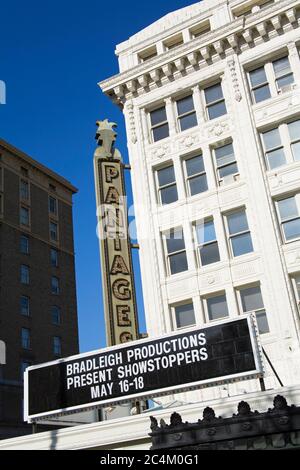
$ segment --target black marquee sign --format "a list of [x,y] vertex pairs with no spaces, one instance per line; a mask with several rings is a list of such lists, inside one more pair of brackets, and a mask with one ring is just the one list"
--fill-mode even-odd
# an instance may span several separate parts
[[30,422],[52,416],[56,416],[80,410],[125,402],[194,389],[213,384],[248,378],[261,377],[263,372],[260,349],[257,339],[255,320],[251,315],[245,318],[223,322],[202,328],[188,330],[150,340],[141,340],[63,359],[53,362],[29,367],[25,373],[25,420]]

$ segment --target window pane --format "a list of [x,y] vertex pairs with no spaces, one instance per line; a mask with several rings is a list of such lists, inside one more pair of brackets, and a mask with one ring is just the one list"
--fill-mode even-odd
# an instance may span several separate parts
[[294,83],[294,78],[293,74],[290,74],[286,76],[281,78],[277,79],[277,84],[278,88],[282,88],[289,85]]
[[52,319],[52,323],[58,325],[61,323],[61,317],[60,308],[55,306],[54,305],[51,309]]
[[269,168],[272,169],[282,166],[286,164],[286,160],[283,147],[279,149],[271,152],[267,152],[266,156],[267,156],[268,161],[269,165]]
[[200,253],[201,263],[203,266],[206,265],[218,262],[220,261],[220,258],[218,246],[217,242],[208,245],[204,245],[204,246],[200,248]]
[[20,243],[20,250],[22,254],[28,254],[29,252],[29,241],[28,237],[25,236],[21,236]]
[[178,200],[178,196],[177,189],[176,185],[174,185],[160,190],[161,197],[161,201],[162,205],[164,205],[172,203],[177,201]]
[[57,200],[55,198],[51,197],[49,197],[49,211],[54,214],[57,214]]
[[170,254],[185,249],[185,243],[182,230],[177,230],[179,231],[171,231],[170,233],[166,234],[166,239],[168,254]]
[[166,110],[165,107],[162,107],[150,113],[151,125],[154,126],[162,122],[168,121],[167,120]]
[[285,222],[283,225],[285,236],[285,237],[287,241],[290,240],[300,237],[300,219],[296,219],[294,220],[289,222]]
[[298,143],[292,144],[292,149],[293,155],[295,160],[300,160],[300,142],[296,142]]
[[29,267],[24,265],[21,265],[21,283],[24,284],[29,284]]
[[235,161],[235,157],[232,143],[231,143],[224,146],[216,148],[215,150],[215,154],[217,162],[217,167],[222,166]]
[[193,303],[188,303],[190,304],[187,304],[175,307],[175,311],[176,321],[177,328],[181,328],[193,325],[195,325],[195,317]]
[[269,87],[269,85],[265,85],[261,87],[254,90],[253,91],[255,102],[258,103],[270,98],[271,98],[271,93]]
[[263,84],[267,82],[267,79],[264,67],[261,67],[257,69],[250,72],[250,80],[252,88],[256,87]]
[[158,179],[160,188],[161,187],[175,182],[175,176],[174,169],[173,165],[170,166],[157,171]]
[[274,71],[277,78],[290,72],[291,72],[290,64],[289,61],[288,57],[284,57],[273,62]]
[[246,215],[245,211],[239,211],[241,212],[236,212],[227,216],[228,226],[230,235],[248,230],[249,229]]
[[233,164],[225,166],[225,167],[219,169],[219,177],[222,178],[223,178],[230,175],[237,174],[238,172],[238,167],[236,163],[233,163]]
[[29,211],[25,208],[21,208],[20,215],[20,224],[28,226],[29,224]]
[[214,119],[223,115],[227,113],[227,108],[226,110],[225,102],[221,102],[219,103],[218,103],[209,107],[208,109],[209,119]]
[[170,262],[170,268],[171,274],[175,274],[184,271],[186,271],[188,268],[186,253],[184,252],[175,255],[171,255],[169,258]]
[[211,298],[207,298],[207,305],[209,317],[210,320],[214,320],[228,316],[228,311],[226,299],[226,294]]
[[207,183],[207,179],[205,174],[203,175],[202,175],[189,179],[190,194],[191,196],[207,191],[208,188]]
[[296,217],[299,215],[295,197],[291,197],[286,199],[278,201],[278,205],[280,216],[282,221]]
[[244,313],[254,311],[259,309],[264,308],[264,306],[260,288],[259,286],[255,287],[240,290],[241,299],[242,303],[243,311]]
[[294,141],[300,140],[300,120],[298,120],[288,124],[288,127],[291,140]]
[[208,221],[203,224],[200,223],[196,225],[196,229],[197,239],[199,245],[204,245],[202,244],[207,243],[216,240],[216,236],[213,219],[212,221]]
[[187,175],[190,176],[200,173],[204,172],[205,171],[203,159],[202,155],[200,155],[186,160],[185,162],[186,166]]
[[263,137],[266,150],[270,150],[282,146],[281,140],[278,127],[277,128],[270,131],[263,133]]
[[260,312],[256,314],[256,315],[258,330],[260,334],[265,334],[270,332],[269,326],[267,318],[266,312]]
[[21,314],[24,315],[28,316],[29,314],[29,298],[22,295],[20,304]]
[[58,237],[57,234],[58,236],[57,229],[57,224],[50,222],[50,236],[51,240],[57,241]]
[[250,233],[246,233],[246,234],[236,236],[231,239],[232,247],[232,249],[234,257],[240,256],[247,253],[253,252],[253,247],[252,243],[251,234]]
[[223,95],[222,88],[220,84],[218,84],[211,87],[209,87],[204,90],[205,94],[206,103],[209,104],[216,101],[223,99]]
[[180,118],[180,125],[181,131],[197,126],[198,122],[197,124],[196,112],[191,114]]
[[167,123],[163,125],[153,129],[153,138],[155,142],[168,137],[169,135],[169,127]]
[[177,101],[177,105],[178,115],[181,115],[189,112],[194,110],[193,96],[189,96]]
[[51,266],[53,267],[57,267],[58,265],[58,253],[55,249],[51,249],[50,255],[51,259]]

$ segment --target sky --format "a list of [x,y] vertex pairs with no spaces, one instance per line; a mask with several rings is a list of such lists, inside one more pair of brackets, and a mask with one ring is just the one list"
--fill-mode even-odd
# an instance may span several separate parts
[[[1,0],[0,52],[0,80],[5,82],[7,94],[5,105],[0,105],[0,137],[28,154],[70,181],[80,190],[74,198],[74,224],[80,351],[88,352],[105,346],[105,332],[103,312],[101,277],[98,240],[96,236],[96,210],[93,169],[93,155],[96,147],[95,134],[96,129],[95,122],[106,118],[118,124],[118,137],[117,146],[122,153],[124,161],[128,162],[127,147],[123,114],[101,91],[96,83],[118,73],[117,58],[114,53],[116,45],[168,13],[193,3],[186,0],[154,0],[150,3],[133,0],[108,2],[99,0],[47,0],[7,1]],[[134,266],[141,331],[146,332],[138,257],[135,251]],[[130,175],[126,179],[128,197],[131,201]]]

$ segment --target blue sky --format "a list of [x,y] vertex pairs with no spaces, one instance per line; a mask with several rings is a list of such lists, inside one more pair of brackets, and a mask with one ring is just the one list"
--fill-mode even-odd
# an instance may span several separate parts
[[[66,178],[80,189],[74,200],[74,213],[77,285],[80,345],[82,353],[105,345],[105,341],[98,242],[96,235],[96,216],[93,173],[93,155],[95,148],[95,120],[107,118],[118,123],[118,146],[122,153],[124,160],[128,160],[123,114],[102,93],[96,83],[119,72],[114,51],[116,45],[169,12],[193,3],[182,0],[153,1],[149,3],[134,0],[108,2],[102,1],[46,0],[42,3],[36,0],[1,2],[0,53],[0,80],[5,81],[7,88],[7,105],[0,105],[0,136]],[[141,320],[141,328],[144,332],[143,306],[137,253],[134,257],[138,301]],[[127,192],[131,198],[130,182],[127,176]]]

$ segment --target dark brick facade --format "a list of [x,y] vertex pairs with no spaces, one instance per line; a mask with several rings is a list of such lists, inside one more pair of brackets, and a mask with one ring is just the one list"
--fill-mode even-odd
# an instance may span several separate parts
[[[2,147],[0,140],[1,159],[0,164],[3,170],[3,210],[0,216],[0,339],[6,343],[6,365],[0,366],[0,438],[5,437],[5,428],[9,429],[9,436],[23,434],[27,429],[23,427],[22,418],[23,385],[22,378],[22,362],[35,364],[57,359],[59,355],[54,354],[53,337],[61,338],[61,357],[79,353],[73,236],[72,205],[72,196],[76,189],[61,178],[28,157],[9,148],[9,143]],[[20,226],[20,205],[28,208],[30,212],[30,227]],[[30,198],[23,203],[20,199],[20,179],[28,181]],[[59,231],[58,242],[50,242],[49,221],[57,223]],[[21,335],[22,327],[30,330],[30,345],[28,349],[22,347]],[[29,254],[21,254],[20,241],[22,234],[29,238]],[[21,284],[21,265],[29,266],[29,285]],[[21,296],[26,296],[29,300],[30,315],[21,314]],[[54,324],[51,312],[53,306],[59,307],[61,314],[61,324]],[[49,195],[57,199],[57,215],[49,214]],[[59,279],[59,295],[51,294],[51,281],[52,275]],[[52,247],[58,251],[58,266],[52,268],[50,254]],[[24,166],[28,171],[28,175],[24,177]]]

